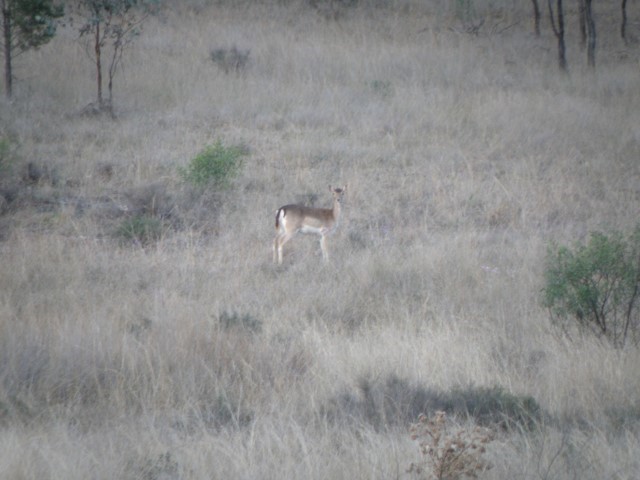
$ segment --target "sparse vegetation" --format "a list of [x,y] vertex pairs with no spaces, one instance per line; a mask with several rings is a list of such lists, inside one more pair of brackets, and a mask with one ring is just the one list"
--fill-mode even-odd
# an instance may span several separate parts
[[[592,231],[633,232],[638,220],[640,86],[638,3],[628,2],[627,47],[619,36],[620,3],[598,2],[598,78],[582,74],[577,4],[565,5],[567,58],[572,66],[570,79],[558,71],[554,36],[543,5],[540,38],[533,35],[529,2],[483,1],[360,0],[356,2],[189,0],[169,3],[162,17],[148,17],[142,35],[129,45],[117,78],[118,120],[77,113],[96,93],[91,68],[77,42],[78,23],[61,28],[51,42],[20,58],[13,100],[0,98],[0,136],[10,171],[0,194],[0,322],[0,478],[12,480],[269,478],[302,479],[410,479],[435,473],[430,459],[406,433],[422,412],[430,421],[438,410],[446,413],[440,448],[482,427],[496,433],[479,459],[493,468],[476,470],[484,480],[638,478],[640,348],[617,348],[602,335],[579,334],[574,311],[567,311],[571,337],[559,334],[541,298],[548,245],[573,245]],[[340,224],[330,241],[331,261],[323,265],[316,240],[304,236],[290,245],[291,261],[276,269],[272,264],[275,209],[289,202],[325,208],[327,185],[349,184]],[[209,58],[211,46],[252,47],[247,69],[226,75]],[[472,7],[470,24],[456,14],[456,5]],[[210,166],[224,156],[235,161],[228,171]],[[474,470],[469,460],[450,470],[452,476]],[[455,447],[474,455],[472,437]],[[191,160],[211,150],[200,171]],[[423,470],[406,474],[412,462]]]

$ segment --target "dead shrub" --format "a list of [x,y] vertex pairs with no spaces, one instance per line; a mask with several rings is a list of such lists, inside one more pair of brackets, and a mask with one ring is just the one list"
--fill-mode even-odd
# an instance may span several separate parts
[[452,480],[464,477],[477,478],[478,474],[491,468],[490,463],[483,458],[486,451],[486,447],[494,438],[493,432],[487,428],[477,427],[459,427],[455,428],[448,422],[445,411],[437,411],[431,418],[424,414],[420,415],[417,423],[411,425],[410,430],[411,438],[417,441],[420,447],[421,459],[416,463],[412,463],[407,471],[418,478],[427,479],[445,479]]

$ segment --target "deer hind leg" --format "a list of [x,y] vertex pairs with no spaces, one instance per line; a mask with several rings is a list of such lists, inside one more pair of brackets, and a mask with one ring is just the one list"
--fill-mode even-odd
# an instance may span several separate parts
[[327,250],[326,236],[321,234],[320,243],[323,259],[327,263],[329,259],[328,248]]
[[278,260],[278,251],[279,241],[278,243],[279,238],[279,234],[276,234],[273,245],[273,263],[276,263]]
[[277,257],[277,263],[282,265],[283,258],[282,251],[284,244],[288,242],[293,236],[295,232],[289,233],[278,233],[275,238],[274,245],[274,261],[276,261],[276,255]]

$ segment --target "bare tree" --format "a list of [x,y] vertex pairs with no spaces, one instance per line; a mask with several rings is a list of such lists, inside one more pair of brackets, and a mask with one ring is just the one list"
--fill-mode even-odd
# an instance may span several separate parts
[[626,33],[627,13],[626,12],[627,0],[622,0],[621,5],[621,10],[622,16],[621,23],[621,27],[620,34],[621,32],[621,36],[626,46],[627,42]]
[[564,17],[563,4],[562,0],[557,0],[555,15],[552,0],[548,0],[548,4],[550,19],[553,31],[557,39],[558,45],[558,60],[560,69],[564,72],[568,71],[566,56],[564,21]]
[[[113,113],[113,81],[116,73],[121,64],[125,50],[130,46],[140,33],[143,22],[153,13],[159,2],[155,0],[80,0],[76,3],[75,10],[76,17],[81,17],[80,38],[85,40],[84,44],[85,50],[96,66],[97,102],[96,108],[100,111],[107,111]],[[105,102],[103,94],[103,54],[107,54],[108,98]]]
[[584,49],[587,44],[587,23],[584,8],[585,10],[584,4],[584,0],[578,0],[578,26],[580,29],[580,48]]
[[595,68],[595,59],[596,37],[595,21],[594,19],[592,5],[592,0],[583,0],[585,8],[584,11],[587,36],[587,61],[590,68]]
[[535,35],[539,37],[540,35],[540,25],[541,15],[538,0],[532,0],[533,7],[534,23],[534,29]]

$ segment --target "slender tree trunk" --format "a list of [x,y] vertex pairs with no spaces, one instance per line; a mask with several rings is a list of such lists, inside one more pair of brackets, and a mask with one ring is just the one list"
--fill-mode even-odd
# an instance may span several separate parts
[[580,36],[580,45],[581,49],[584,49],[586,45],[587,37],[586,11],[585,0],[578,0],[578,17]]
[[102,108],[103,104],[102,83],[102,70],[101,55],[100,32],[100,23],[97,23],[95,31],[95,52],[97,75],[97,95],[98,107]]
[[568,68],[566,58],[566,51],[564,33],[564,16],[562,0],[557,0],[557,11],[555,16],[554,16],[552,0],[548,0],[548,4],[550,17],[552,28],[558,42],[558,56],[560,71],[567,72]]
[[1,5],[2,8],[3,24],[4,57],[5,61],[5,94],[7,98],[12,98],[12,82],[13,78],[12,71],[11,42],[12,38],[11,25],[11,13],[7,4],[6,5],[6,0],[2,0]]
[[109,107],[114,104],[112,99],[113,95],[112,91],[113,83],[113,78],[110,74],[108,84],[108,101]]
[[532,0],[533,5],[534,21],[534,31],[536,36],[539,37],[540,35],[540,23],[541,15],[538,0]]
[[626,45],[627,44],[626,31],[627,16],[626,12],[626,8],[627,0],[622,0],[621,7],[622,14],[621,27],[620,34],[621,32],[621,37]]
[[108,69],[108,104],[109,108],[113,108],[113,82],[116,71],[119,56],[122,52],[122,42],[118,41],[114,43],[114,48],[113,53]]
[[587,54],[588,66],[595,69],[595,60],[596,38],[595,20],[594,19],[592,5],[592,0],[584,0],[585,4],[585,18],[587,30]]

